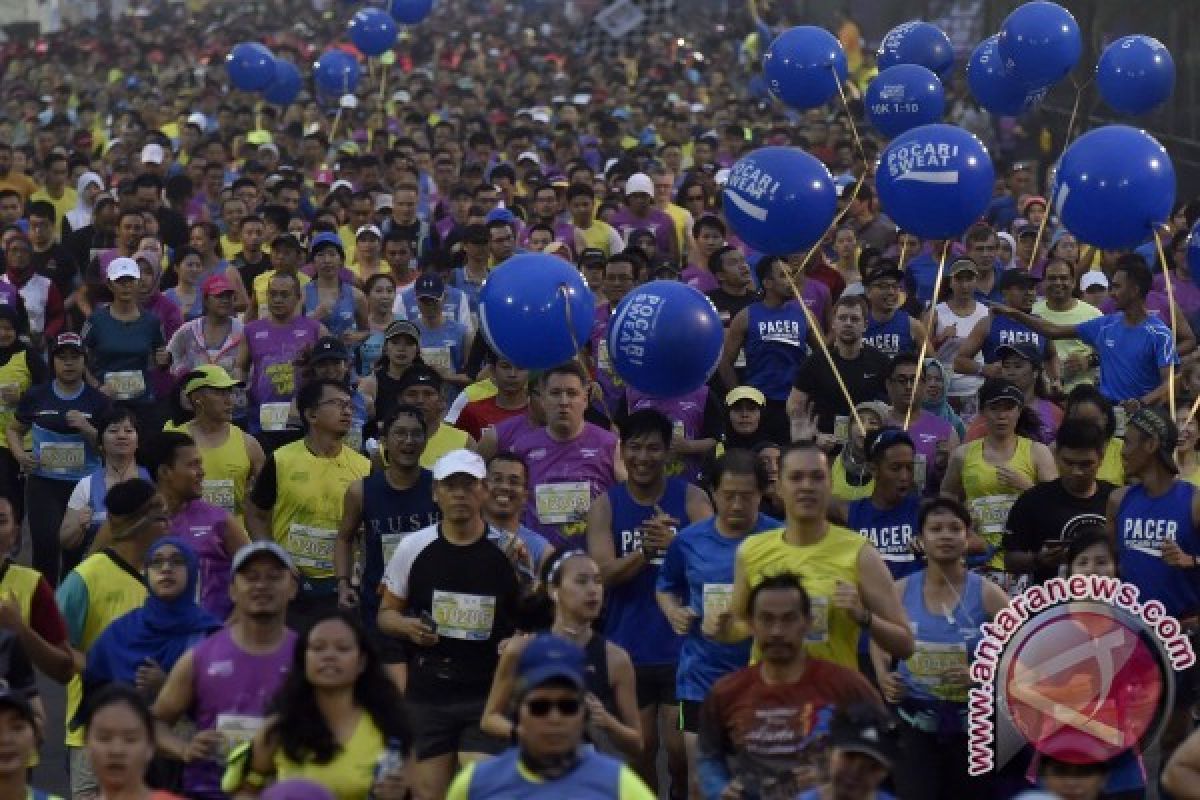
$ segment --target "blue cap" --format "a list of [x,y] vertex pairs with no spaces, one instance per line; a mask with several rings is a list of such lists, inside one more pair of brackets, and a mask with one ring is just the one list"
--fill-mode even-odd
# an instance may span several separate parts
[[499,221],[513,223],[516,219],[515,215],[507,208],[495,208],[489,212],[485,217],[485,224],[489,224],[494,221]]
[[443,280],[436,272],[425,272],[415,281],[414,291],[416,298],[441,298],[445,290],[445,285]]
[[522,651],[518,665],[518,675],[519,683],[523,691],[528,691],[554,679],[565,680],[578,689],[583,689],[586,658],[584,652],[578,645],[554,634],[542,633],[533,638]]
[[335,247],[344,259],[344,248],[341,239],[336,233],[330,232],[322,232],[315,235],[310,243],[309,254],[310,258],[314,257],[321,248],[330,246]]

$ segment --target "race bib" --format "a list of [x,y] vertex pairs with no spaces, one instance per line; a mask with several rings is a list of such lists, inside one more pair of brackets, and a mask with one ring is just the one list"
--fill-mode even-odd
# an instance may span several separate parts
[[732,605],[733,584],[713,583],[704,583],[702,593],[703,618],[715,617],[730,610]]
[[612,365],[607,343],[606,339],[599,339],[597,349],[597,363],[598,369],[608,372],[612,372]]
[[962,703],[967,701],[967,688],[966,683],[946,677],[946,672],[952,669],[966,669],[968,665],[968,656],[965,643],[940,643],[926,642],[917,640],[912,657],[906,662],[914,680],[923,685],[935,696],[948,701]]
[[428,365],[437,369],[442,369],[451,370],[453,366],[451,350],[448,346],[440,346],[438,347],[424,347],[420,348],[421,358]]
[[290,403],[263,403],[259,408],[260,426],[263,431],[280,431],[285,430],[290,410]]
[[1006,525],[1008,514],[1016,499],[1011,495],[988,495],[973,499],[971,503],[971,511],[976,518],[982,535],[999,535]]
[[145,376],[141,371],[123,371],[106,373],[104,384],[116,399],[125,400],[137,398],[144,394],[146,389]]
[[580,521],[590,508],[591,498],[591,487],[588,481],[539,484],[535,490],[535,506],[538,519],[542,524],[553,525],[565,524]]
[[914,484],[919,492],[924,489],[927,481],[928,469],[927,459],[924,454],[916,453],[914,456]]
[[336,531],[293,523],[289,529],[286,549],[292,556],[297,567],[317,571],[333,571],[333,555],[336,538]]
[[264,720],[258,716],[222,713],[217,715],[215,729],[224,737],[226,753],[242,743],[249,742],[262,726]]
[[206,502],[219,507],[231,514],[235,514],[235,494],[234,481],[230,479],[205,479],[202,484],[202,498]]
[[829,640],[829,623],[830,597],[810,597],[812,618],[809,631],[806,637],[806,641],[812,644],[826,644]]
[[495,615],[496,599],[492,596],[473,595],[435,590],[433,594],[432,612],[439,636],[468,641],[485,641],[491,637]]
[[1127,415],[1125,407],[1119,403],[1112,405],[1116,423],[1115,427],[1114,438],[1124,438],[1127,421]]
[[49,442],[41,445],[38,461],[40,468],[46,471],[68,473],[80,471],[84,467],[86,454],[84,442]]
[[395,552],[400,543],[408,535],[405,533],[387,533],[381,535],[381,541],[384,566],[390,563]]
[[746,357],[744,349],[739,349],[738,354],[735,360],[734,365],[735,369],[743,369],[746,367],[747,363]]
[[850,422],[849,416],[839,415],[835,417],[833,435],[837,442],[844,445],[849,440]]

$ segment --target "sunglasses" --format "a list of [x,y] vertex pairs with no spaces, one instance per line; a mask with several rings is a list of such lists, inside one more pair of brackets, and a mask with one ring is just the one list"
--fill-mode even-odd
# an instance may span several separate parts
[[543,717],[548,716],[552,709],[556,709],[563,716],[573,716],[579,713],[582,703],[579,697],[565,697],[554,700],[548,699],[536,699],[528,701],[526,705],[531,715],[535,717]]

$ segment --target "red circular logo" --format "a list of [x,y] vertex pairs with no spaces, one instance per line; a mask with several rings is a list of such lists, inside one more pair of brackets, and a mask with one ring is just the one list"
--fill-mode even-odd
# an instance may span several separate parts
[[1028,632],[1015,647],[1004,675],[1002,686],[1015,727],[1038,751],[1059,760],[1075,763],[1092,763],[1108,760],[1139,744],[1163,717],[1168,667],[1150,639],[1151,634],[1134,621],[1102,604],[1086,603],[1063,614],[1029,621]]

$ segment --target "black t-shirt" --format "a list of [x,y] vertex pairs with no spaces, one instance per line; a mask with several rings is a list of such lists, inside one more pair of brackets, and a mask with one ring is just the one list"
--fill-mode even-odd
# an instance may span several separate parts
[[187,244],[189,233],[187,219],[183,214],[167,206],[161,206],[154,212],[159,225],[159,236],[165,245],[174,250]]
[[[836,416],[849,416],[850,410],[835,377],[822,353],[814,351],[805,360],[798,371],[793,387],[804,393],[813,404],[819,430],[823,433],[833,433]],[[854,360],[843,359],[832,347],[830,353],[855,404],[885,398],[884,379],[889,363],[888,357],[870,345],[864,344],[860,353]]]
[[731,295],[722,288],[718,288],[708,292],[706,295],[714,305],[724,326],[728,327],[733,318],[742,310],[761,298],[756,292],[749,291],[742,295]]
[[244,286],[249,290],[256,278],[271,269],[272,264],[270,258],[264,253],[260,252],[259,260],[255,262],[248,261],[244,252],[234,258],[231,263],[237,270]]
[[47,250],[39,252],[35,251],[32,255],[31,264],[36,272],[48,278],[54,283],[63,299],[68,298],[74,289],[79,270],[76,260],[71,251],[61,244],[56,243]]
[[431,647],[409,646],[408,697],[423,703],[483,700],[487,695],[498,661],[498,644],[515,631],[515,612],[520,590],[517,575],[506,555],[483,535],[470,545],[455,545],[443,537],[440,524],[408,535],[400,543],[385,569],[384,584],[392,594],[406,599],[406,613],[417,615],[428,612],[437,621],[438,643]]
[[[1108,498],[1116,486],[1104,481],[1097,481],[1097,489],[1090,498],[1080,498],[1066,492],[1059,478],[1033,486],[1020,495],[1010,510],[1003,539],[1003,546],[1006,552],[1017,551],[1037,553],[1044,543],[1051,540],[1070,540],[1081,523],[1088,521],[1104,523]],[[1057,569],[1039,569],[1034,570],[1033,581],[1040,583],[1057,576]]]

